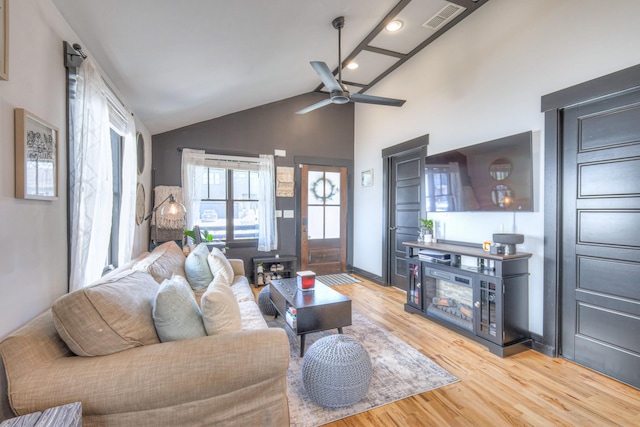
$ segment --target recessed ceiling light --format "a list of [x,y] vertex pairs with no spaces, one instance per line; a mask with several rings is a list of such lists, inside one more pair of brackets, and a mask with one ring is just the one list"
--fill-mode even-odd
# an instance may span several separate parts
[[353,70],[357,69],[359,66],[359,64],[355,62],[350,62],[347,66],[348,69]]
[[403,24],[403,22],[399,20],[393,20],[386,25],[385,29],[390,32],[394,32],[399,30],[402,28]]

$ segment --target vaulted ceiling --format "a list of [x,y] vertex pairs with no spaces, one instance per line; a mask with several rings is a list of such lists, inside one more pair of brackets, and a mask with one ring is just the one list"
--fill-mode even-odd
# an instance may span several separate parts
[[[52,0],[80,39],[67,42],[81,43],[84,51],[93,57],[150,132],[155,134],[316,90],[324,90],[309,61],[323,61],[335,72],[338,67],[338,34],[331,24],[335,17],[345,16],[345,24],[342,33],[342,64],[354,61],[360,65],[356,70],[344,69],[343,78],[351,93],[368,92],[380,80],[467,16],[488,0],[219,0],[135,0]],[[393,34],[383,28],[391,20],[400,20],[404,25]],[[394,98],[394,93],[374,93],[370,94]]]

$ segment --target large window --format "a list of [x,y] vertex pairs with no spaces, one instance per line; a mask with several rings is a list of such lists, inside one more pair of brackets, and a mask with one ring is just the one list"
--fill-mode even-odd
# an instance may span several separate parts
[[118,260],[120,221],[121,206],[122,200],[122,168],[123,164],[122,153],[123,138],[111,127],[110,133],[112,161],[113,191],[113,199],[111,225],[111,229],[108,254],[106,262],[105,271],[111,270],[118,266]]
[[187,227],[191,229],[196,225],[212,234],[216,240],[222,240],[228,243],[246,243],[257,244],[258,251],[269,251],[277,249],[277,227],[275,216],[274,164],[272,155],[261,155],[257,157],[242,157],[207,154],[201,150],[184,149],[182,156],[182,178],[183,196],[187,211]]
[[258,226],[259,210],[258,192],[259,184],[259,171],[250,170],[205,167],[202,176],[201,198],[198,216],[195,220],[195,224],[199,225],[201,230],[206,230],[213,235],[215,239],[230,241],[254,239],[258,238],[259,224]]

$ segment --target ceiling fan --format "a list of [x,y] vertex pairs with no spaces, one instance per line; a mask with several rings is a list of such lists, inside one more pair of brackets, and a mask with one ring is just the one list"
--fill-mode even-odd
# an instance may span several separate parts
[[391,106],[400,107],[407,101],[403,100],[374,96],[363,94],[350,94],[347,88],[342,82],[341,34],[341,30],[344,26],[345,18],[341,16],[334,19],[332,22],[333,27],[338,30],[338,78],[337,80],[325,62],[317,61],[310,61],[311,65],[319,76],[323,84],[330,92],[329,98],[297,111],[296,114],[305,114],[314,110],[330,104],[344,104],[350,102],[355,102]]

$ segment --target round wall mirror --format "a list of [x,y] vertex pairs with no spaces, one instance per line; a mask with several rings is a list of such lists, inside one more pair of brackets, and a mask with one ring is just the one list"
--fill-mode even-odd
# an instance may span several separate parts
[[142,174],[145,166],[145,156],[144,139],[142,134],[138,132],[136,140],[137,158],[137,170],[138,174]]
[[497,180],[503,180],[507,178],[511,174],[512,166],[511,162],[505,158],[499,158],[492,163],[489,167],[489,172],[492,177]]
[[138,225],[142,224],[145,214],[145,193],[144,186],[140,183],[138,183],[136,193],[136,209],[135,213],[136,223]]
[[512,190],[508,185],[498,184],[491,190],[491,194],[492,202],[497,206],[504,209],[508,209],[513,203],[514,199],[514,194]]

